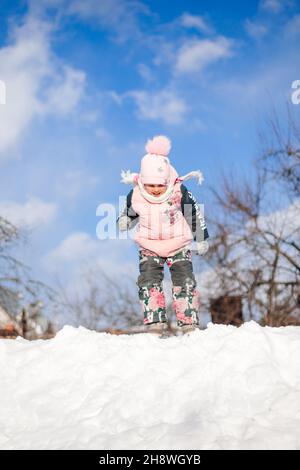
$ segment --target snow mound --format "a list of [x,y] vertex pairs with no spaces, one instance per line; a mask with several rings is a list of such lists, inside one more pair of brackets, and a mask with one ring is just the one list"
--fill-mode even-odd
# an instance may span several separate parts
[[190,336],[174,337],[164,340],[149,334],[142,334],[117,336],[66,326],[51,340],[29,342],[20,337],[15,340],[0,340],[0,369],[1,373],[0,402],[0,449],[245,449],[300,449],[300,327],[264,328],[252,321],[239,327],[209,324],[206,330],[193,332]]

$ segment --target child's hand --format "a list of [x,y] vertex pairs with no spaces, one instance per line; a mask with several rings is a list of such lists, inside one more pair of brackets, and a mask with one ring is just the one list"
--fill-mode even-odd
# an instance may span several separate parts
[[200,256],[204,255],[208,250],[209,248],[209,244],[206,240],[198,243],[197,244],[197,254]]

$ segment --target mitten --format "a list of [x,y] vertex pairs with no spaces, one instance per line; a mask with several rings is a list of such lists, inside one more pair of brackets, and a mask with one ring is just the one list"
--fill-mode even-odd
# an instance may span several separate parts
[[206,241],[198,242],[197,245],[197,253],[199,256],[203,255],[208,251],[209,247],[209,243],[205,240]]

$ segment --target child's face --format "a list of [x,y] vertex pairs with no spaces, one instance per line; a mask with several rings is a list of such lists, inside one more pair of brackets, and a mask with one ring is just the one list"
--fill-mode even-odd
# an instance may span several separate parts
[[168,186],[159,184],[160,185],[150,184],[145,184],[144,187],[147,192],[152,195],[156,197],[158,197],[166,192]]

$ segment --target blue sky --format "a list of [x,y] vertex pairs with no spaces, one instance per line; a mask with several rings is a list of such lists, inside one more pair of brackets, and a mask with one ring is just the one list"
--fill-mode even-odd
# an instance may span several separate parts
[[[120,169],[138,171],[146,140],[156,134],[166,134],[171,138],[173,146],[170,158],[179,173],[183,174],[194,169],[201,169],[206,181],[201,188],[191,181],[189,185],[207,211],[211,210],[208,187],[219,185],[222,171],[233,171],[239,176],[251,176],[253,158],[259,154],[257,131],[262,127],[274,106],[280,118],[284,121],[286,104],[290,99],[292,82],[300,77],[300,3],[293,0],[266,0],[242,2],[200,1],[85,0],[35,0],[18,2],[1,1],[0,56],[0,78],[6,85],[6,105],[0,105],[0,211],[20,226],[31,226],[31,242],[18,253],[20,257],[31,264],[36,276],[50,282],[58,274],[73,287],[79,266],[86,263],[97,263],[112,273],[137,272],[135,247],[133,243],[116,240],[101,241],[96,238],[96,208],[101,203],[118,204],[119,195],[125,195],[130,188],[120,184]],[[294,106],[295,115],[299,115],[300,107]]]

